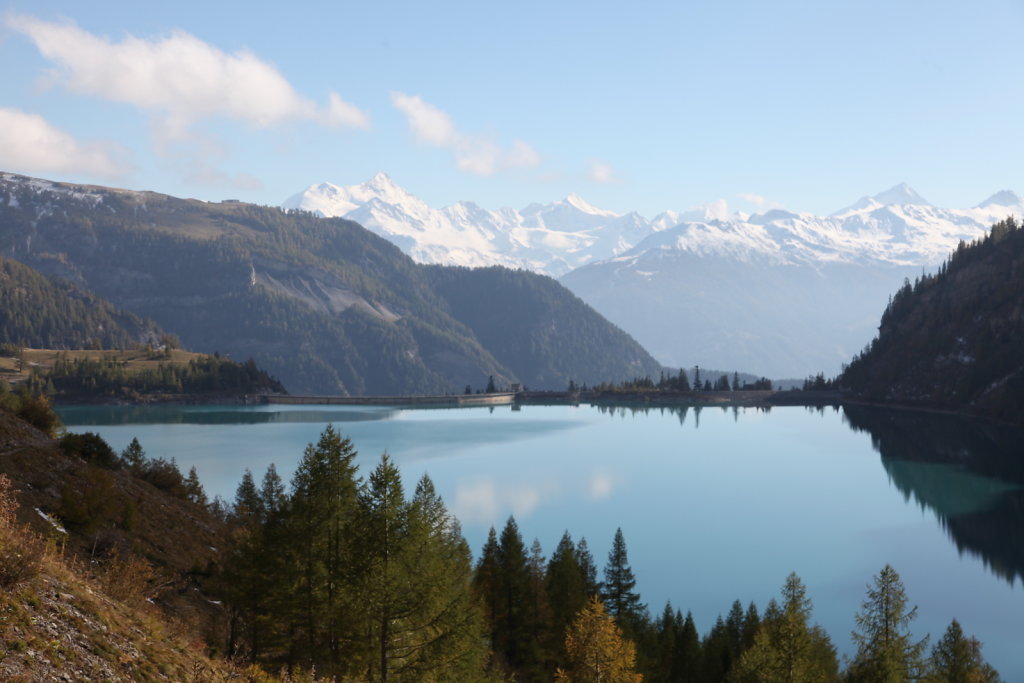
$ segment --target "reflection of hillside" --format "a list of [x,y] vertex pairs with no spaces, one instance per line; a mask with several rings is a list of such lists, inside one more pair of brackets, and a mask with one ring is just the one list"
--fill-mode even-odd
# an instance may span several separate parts
[[269,411],[265,410],[228,409],[220,408],[207,410],[203,409],[193,410],[176,406],[95,406],[86,408],[66,408],[58,411],[66,423],[79,426],[95,426],[133,424],[168,424],[223,425],[283,423],[335,423],[385,420],[393,417],[400,411],[393,409],[370,408],[366,409],[326,410],[318,409]]
[[892,483],[906,496],[933,510],[961,552],[966,550],[980,556],[993,572],[1012,583],[1024,575],[1024,432],[991,424],[982,424],[951,416],[895,411],[845,405],[846,420],[852,429],[869,433]]

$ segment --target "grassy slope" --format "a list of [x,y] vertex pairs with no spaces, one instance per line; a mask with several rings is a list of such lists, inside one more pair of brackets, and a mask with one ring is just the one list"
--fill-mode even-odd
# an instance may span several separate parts
[[22,355],[23,364],[17,357],[0,357],[0,377],[6,378],[12,384],[26,380],[33,368],[51,368],[62,353],[69,360],[84,358],[95,360],[102,359],[126,363],[129,371],[137,371],[145,369],[154,369],[163,364],[187,365],[190,360],[201,358],[204,354],[175,349],[171,351],[171,358],[166,358],[158,353],[152,354],[144,350],[94,350],[76,349],[62,350],[25,348]]
[[[161,491],[123,471],[101,470],[76,458],[64,456],[49,438],[5,412],[0,410],[0,472],[11,478],[20,506],[15,525],[0,524],[0,567],[7,547],[7,562],[24,563],[29,561],[10,557],[11,547],[31,558],[34,538],[50,539],[34,575],[18,585],[0,589],[0,668],[1,680],[228,680],[229,666],[205,657],[204,642],[223,628],[224,614],[201,593],[201,575],[193,570],[216,560],[219,546],[226,543],[224,526],[202,508]],[[60,533],[36,512],[36,508],[59,518],[69,498],[90,498],[92,521]],[[131,508],[130,522],[124,515]]]

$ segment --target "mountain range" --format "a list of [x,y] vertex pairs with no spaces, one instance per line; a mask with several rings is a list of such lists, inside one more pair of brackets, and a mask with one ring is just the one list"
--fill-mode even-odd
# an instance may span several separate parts
[[417,262],[471,266],[504,265],[553,275],[612,322],[624,328],[665,365],[737,368],[776,377],[801,377],[820,371],[834,373],[873,337],[879,312],[903,281],[937,265],[963,240],[974,240],[1007,215],[1024,215],[1024,201],[1006,189],[967,209],[936,208],[906,184],[861,199],[827,216],[777,209],[754,214],[728,211],[722,202],[687,211],[666,211],[649,220],[635,212],[620,214],[595,207],[576,195],[548,204],[532,204],[522,209],[487,210],[469,201],[434,209],[381,173],[361,185],[343,187],[326,183],[315,184],[286,200],[282,206],[352,219],[399,246]]
[[[398,248],[351,221],[231,201],[212,203],[147,192],[60,183],[0,172],[0,256],[19,261],[50,277],[69,281],[136,315],[148,317],[195,352],[230,354],[239,361],[251,357],[294,393],[372,395],[452,392],[484,387],[492,376],[499,386],[518,381],[532,388],[564,389],[570,380],[593,383],[658,373],[662,367],[638,344],[549,277],[519,270],[473,277],[463,288],[449,286],[467,279],[416,264]],[[486,305],[516,314],[484,318],[474,313]],[[543,346],[533,343],[537,326],[545,331]],[[506,349],[533,349],[533,354],[507,353]],[[493,339],[494,353],[480,340]]]

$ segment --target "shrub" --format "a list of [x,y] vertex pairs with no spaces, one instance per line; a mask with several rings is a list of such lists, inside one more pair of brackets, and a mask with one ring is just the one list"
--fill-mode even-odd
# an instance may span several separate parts
[[68,455],[75,455],[90,463],[109,469],[116,469],[121,465],[116,453],[100,435],[90,432],[65,434],[60,440],[60,446],[63,452]]
[[52,409],[48,400],[44,395],[25,392],[19,396],[19,405],[15,413],[20,418],[52,437],[60,425],[60,420]]

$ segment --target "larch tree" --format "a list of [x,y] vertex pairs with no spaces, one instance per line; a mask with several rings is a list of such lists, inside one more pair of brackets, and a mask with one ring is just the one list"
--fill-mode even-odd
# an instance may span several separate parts
[[751,647],[742,654],[730,673],[729,680],[738,683],[813,683],[839,681],[836,651],[827,634],[820,626],[810,624],[812,603],[800,578],[791,572],[782,589],[782,606],[772,601],[766,611]]
[[981,653],[981,643],[975,638],[966,636],[957,620],[953,619],[942,638],[938,641],[932,651],[928,664],[928,673],[924,678],[925,683],[1000,683],[1001,679],[997,671],[985,661]]
[[624,637],[614,618],[608,614],[600,600],[592,597],[571,625],[566,635],[565,646],[570,664],[568,669],[557,671],[556,681],[568,683],[639,683],[643,678],[635,670],[636,646]]
[[910,622],[916,617],[917,607],[907,608],[908,602],[902,582],[898,574],[890,565],[886,565],[875,578],[873,586],[868,586],[867,597],[862,603],[861,611],[855,616],[856,630],[851,634],[858,649],[848,672],[854,681],[869,681],[873,683],[890,683],[918,679],[923,673],[924,661],[923,654],[928,638],[916,642],[909,630]]
[[297,566],[299,579],[294,587],[292,608],[296,615],[294,629],[303,636],[293,638],[294,658],[317,666],[318,670],[331,675],[345,672],[347,664],[342,657],[343,644],[353,636],[351,632],[355,598],[347,589],[353,582],[352,528],[357,502],[356,452],[350,440],[342,436],[329,424],[322,433],[317,443],[308,445],[293,477],[289,536]]

